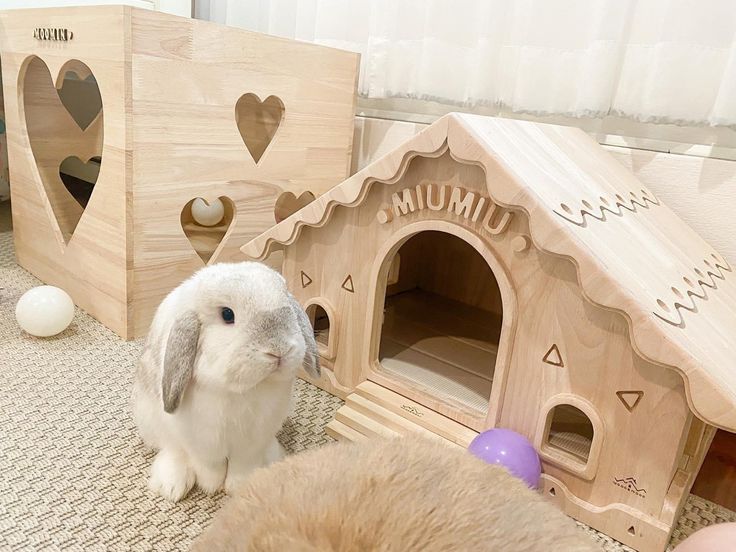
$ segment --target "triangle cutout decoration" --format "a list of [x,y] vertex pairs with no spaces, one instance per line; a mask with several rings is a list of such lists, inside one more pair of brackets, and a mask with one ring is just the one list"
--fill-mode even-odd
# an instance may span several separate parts
[[301,271],[301,283],[303,288],[305,288],[311,284],[313,280],[303,271]]
[[347,291],[351,293],[354,293],[354,289],[352,277],[351,275],[348,275],[343,282],[341,287]]
[[644,393],[643,391],[617,391],[616,394],[620,401],[622,402],[629,412],[633,411],[639,403],[643,397]]
[[552,346],[543,357],[543,362],[551,365],[560,367],[564,367],[564,363],[558,348],[556,344],[553,344]]

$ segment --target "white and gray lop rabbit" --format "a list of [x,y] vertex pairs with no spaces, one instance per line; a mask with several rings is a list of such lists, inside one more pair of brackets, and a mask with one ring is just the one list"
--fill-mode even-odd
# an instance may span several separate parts
[[298,369],[303,366],[313,376],[319,376],[319,361],[312,328],[306,313],[288,290],[282,275],[260,263],[219,263],[200,270],[170,293],[158,307],[135,374],[132,401],[134,419],[143,441],[158,451],[151,468],[149,489],[170,500],[179,501],[196,484],[207,493],[213,493],[224,486],[228,491],[241,484],[252,470],[281,458],[284,452],[275,436],[291,409],[293,386]]

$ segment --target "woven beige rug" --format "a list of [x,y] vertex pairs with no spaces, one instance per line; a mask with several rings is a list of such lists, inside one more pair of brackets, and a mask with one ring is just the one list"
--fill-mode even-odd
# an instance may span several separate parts
[[[153,496],[146,490],[146,475],[152,456],[138,441],[127,407],[132,371],[141,343],[124,341],[85,314],[78,311],[70,328],[56,338],[36,339],[21,333],[14,320],[15,302],[25,290],[41,283],[15,264],[7,203],[0,203],[0,550],[159,551],[187,550],[191,541],[207,526],[224,496],[208,497],[197,491],[177,505]],[[279,437],[291,454],[329,441],[323,429],[342,402],[305,382],[297,382],[297,407]],[[674,544],[700,527],[721,521],[736,521],[736,514],[692,495],[672,539]],[[581,526],[597,538],[606,551],[629,550],[611,539]]]

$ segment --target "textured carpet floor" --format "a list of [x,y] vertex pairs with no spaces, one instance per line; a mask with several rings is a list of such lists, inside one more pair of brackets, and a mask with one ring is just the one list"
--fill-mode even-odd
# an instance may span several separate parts
[[[124,341],[82,312],[78,312],[70,328],[55,338],[37,339],[21,333],[14,320],[14,306],[21,293],[40,282],[15,264],[7,203],[0,203],[0,550],[80,550],[89,551],[158,550],[162,551],[187,550],[192,540],[207,526],[224,496],[209,497],[196,491],[179,504],[170,504],[146,491],[146,476],[152,457],[138,440],[127,408],[132,371],[141,343]],[[279,436],[290,453],[327,443],[324,427],[342,402],[305,382],[297,382],[297,408]],[[722,521],[736,521],[736,514],[692,495],[673,535],[673,544],[703,526]],[[629,550],[612,540],[581,525],[609,551]]]

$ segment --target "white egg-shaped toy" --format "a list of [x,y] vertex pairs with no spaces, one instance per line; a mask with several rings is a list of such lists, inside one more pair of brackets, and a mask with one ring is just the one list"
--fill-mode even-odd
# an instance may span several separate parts
[[24,293],[17,302],[15,314],[19,326],[29,334],[39,337],[47,337],[55,335],[66,329],[74,318],[74,304],[70,296],[63,290],[57,287],[44,285],[33,288]]
[[224,204],[220,199],[216,199],[208,204],[203,198],[196,198],[193,202],[191,208],[192,217],[196,223],[202,226],[214,226],[221,222],[225,213]]

